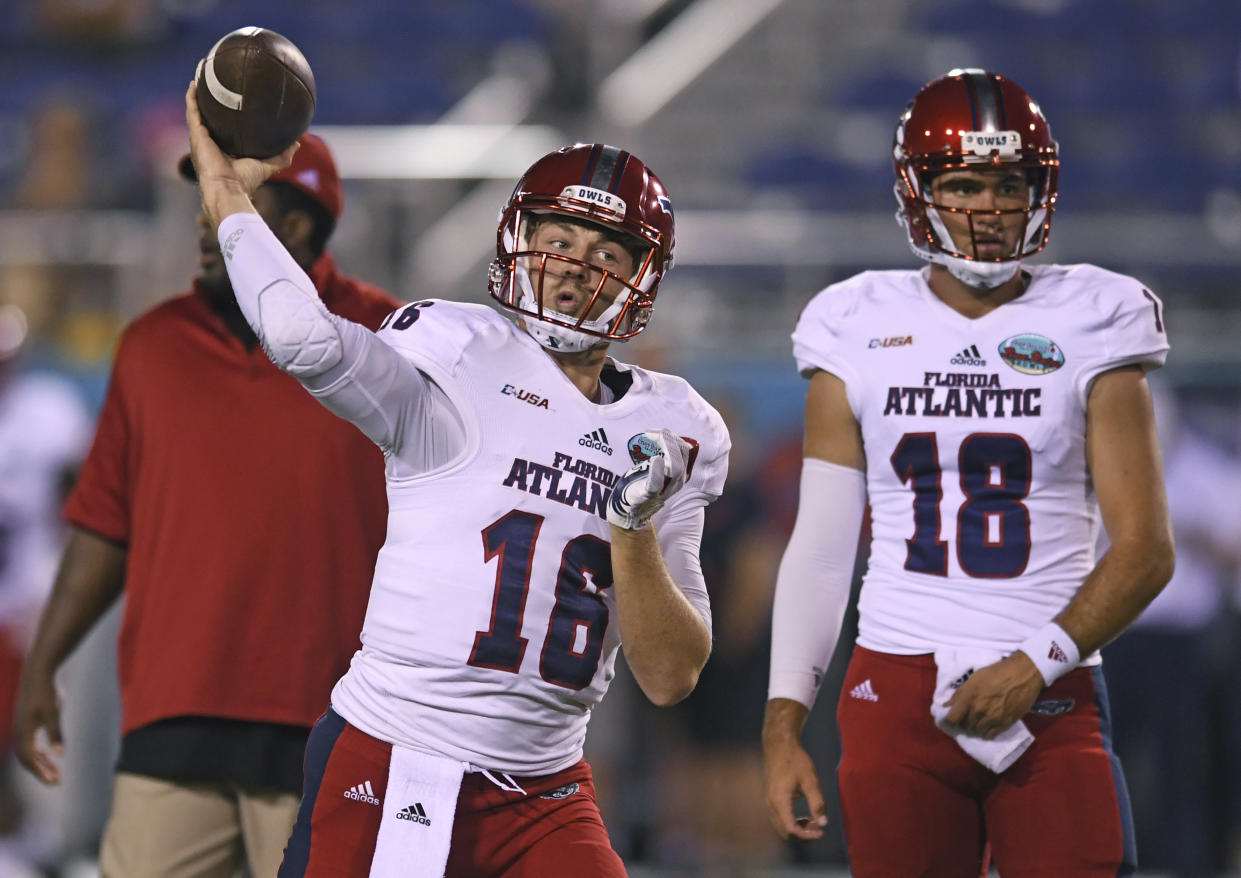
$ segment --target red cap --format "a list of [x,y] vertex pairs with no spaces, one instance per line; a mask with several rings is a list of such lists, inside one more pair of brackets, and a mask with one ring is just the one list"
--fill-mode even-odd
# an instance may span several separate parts
[[[325,142],[314,134],[306,133],[299,139],[300,147],[295,153],[290,166],[272,176],[268,182],[283,182],[298,187],[325,208],[338,221],[343,210],[343,194],[338,170],[334,160]],[[190,181],[197,181],[197,175],[192,163],[190,155],[186,154],[179,160],[178,167],[181,176]]]

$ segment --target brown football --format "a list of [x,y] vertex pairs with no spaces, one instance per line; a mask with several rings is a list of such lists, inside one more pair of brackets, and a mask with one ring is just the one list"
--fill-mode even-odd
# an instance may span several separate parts
[[290,40],[268,29],[257,27],[244,27],[225,35],[199,64],[196,74],[198,107],[205,126],[224,152],[237,157],[266,158],[279,154],[305,133],[314,114],[316,95],[313,73],[303,54]]

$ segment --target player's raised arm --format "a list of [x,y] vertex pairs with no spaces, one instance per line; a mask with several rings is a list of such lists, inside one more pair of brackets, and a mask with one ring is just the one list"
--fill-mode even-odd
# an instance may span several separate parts
[[186,117],[190,133],[191,155],[202,195],[204,214],[216,230],[237,304],[273,363],[305,385],[327,408],[356,425],[386,451],[393,450],[399,436],[420,436],[410,425],[425,426],[428,419],[425,394],[409,391],[428,384],[414,367],[364,327],[331,313],[319,296],[311,279],[275,236],[250,199],[259,186],[290,163],[296,146],[269,160],[225,156],[203,125],[195,98],[196,84],[192,82],[186,94]]

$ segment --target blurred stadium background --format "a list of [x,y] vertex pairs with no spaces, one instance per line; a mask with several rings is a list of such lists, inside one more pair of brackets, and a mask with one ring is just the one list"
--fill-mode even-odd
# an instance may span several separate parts
[[[1140,277],[1163,297],[1174,350],[1160,381],[1181,425],[1222,460],[1206,483],[1236,498],[1241,440],[1241,1],[1227,0],[379,0],[353,5],[316,0],[6,0],[0,10],[0,304],[20,307],[29,331],[18,365],[69,377],[91,412],[100,403],[116,333],[135,314],[185,288],[197,264],[196,191],[175,176],[175,161],[185,150],[182,96],[197,61],[222,34],[244,25],[268,26],[297,42],[314,68],[319,93],[314,129],[334,148],[347,182],[345,216],[331,246],[343,268],[408,298],[442,297],[484,302],[498,211],[518,174],[536,157],[565,142],[602,140],[630,148],[658,171],[672,193],[678,222],[677,266],[663,287],[653,329],[635,343],[633,357],[689,377],[728,414],[738,443],[731,489],[712,522],[707,562],[717,575],[717,652],[699,693],[671,711],[649,709],[621,677],[592,726],[590,745],[614,842],[638,875],[783,875],[844,869],[837,810],[827,840],[798,850],[779,844],[767,826],[756,753],[765,690],[767,615],[774,572],[796,501],[802,383],[794,372],[787,339],[800,308],[817,289],[864,268],[915,265],[892,215],[890,144],[895,117],[918,87],[953,67],[982,66],[1013,77],[1039,100],[1061,145],[1061,193],[1046,261],[1095,263]],[[1202,754],[1203,779],[1187,786],[1207,807],[1204,839],[1191,842],[1160,815],[1190,806],[1166,794],[1165,742],[1135,742],[1127,754],[1145,860],[1173,875],[1223,873],[1241,865],[1241,786],[1236,585],[1241,530],[1210,552],[1213,604],[1180,627],[1210,647],[1186,674],[1209,678],[1209,695],[1180,723],[1196,734],[1174,746]],[[30,842],[0,842],[57,876],[86,875],[106,804],[114,722],[106,625],[69,669],[72,775],[61,793],[21,793]],[[809,732],[826,780],[835,762],[831,691],[825,691]],[[1204,848],[1202,872],[1177,863],[1189,843]],[[1147,691],[1147,714],[1161,712],[1162,692]]]

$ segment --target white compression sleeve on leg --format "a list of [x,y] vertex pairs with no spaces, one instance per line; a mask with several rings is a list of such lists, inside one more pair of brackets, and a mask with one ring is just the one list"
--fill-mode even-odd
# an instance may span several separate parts
[[237,213],[223,219],[218,230],[218,237],[230,280],[240,309],[274,364],[295,377],[318,375],[336,365],[342,357],[342,345],[336,322],[320,298],[311,280],[257,214]]
[[863,471],[813,458],[804,459],[796,522],[778,572],[773,611],[771,659],[768,698],[790,698],[811,708],[838,641],[849,596],[866,501],[866,485]]

